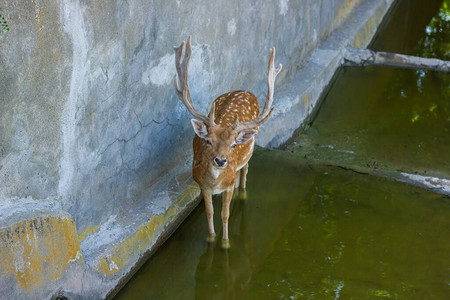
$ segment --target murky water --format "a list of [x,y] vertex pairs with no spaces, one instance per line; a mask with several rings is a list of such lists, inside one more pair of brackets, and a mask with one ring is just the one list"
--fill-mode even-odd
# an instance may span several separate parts
[[333,160],[346,165],[357,165],[416,173],[450,178],[450,73],[371,66],[373,67],[356,68],[350,67],[342,69],[322,104],[319,112],[311,127],[297,138],[295,145],[290,149],[314,159]]
[[439,59],[450,60],[450,0],[399,0],[395,5],[393,11],[387,18],[385,25],[381,26],[370,48],[376,51],[384,51]]
[[[450,198],[404,184],[336,168],[312,165],[293,154],[261,150],[256,152],[251,162],[246,200],[235,197],[232,202],[230,233],[232,248],[227,251],[221,249],[220,242],[208,246],[205,240],[207,233],[206,217],[203,204],[196,210],[158,252],[143,267],[120,293],[116,299],[370,299],[382,298],[403,299],[447,299],[450,295]],[[221,229],[220,214],[215,213],[215,227]],[[220,209],[220,197],[215,198],[216,209]]]

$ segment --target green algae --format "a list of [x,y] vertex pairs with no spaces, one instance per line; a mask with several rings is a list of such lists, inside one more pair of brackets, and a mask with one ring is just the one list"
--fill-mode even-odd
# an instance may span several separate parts
[[309,129],[298,135],[288,149],[302,156],[317,160],[331,161],[340,165],[377,168],[450,178],[450,77],[449,73],[374,66],[359,68],[347,67],[342,69],[323,102],[316,118]]

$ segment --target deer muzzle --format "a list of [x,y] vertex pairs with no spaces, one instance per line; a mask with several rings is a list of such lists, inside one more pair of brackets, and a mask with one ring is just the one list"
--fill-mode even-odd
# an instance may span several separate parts
[[223,158],[218,157],[217,156],[214,160],[215,165],[220,168],[224,168],[226,166],[227,162],[227,161],[226,157],[221,157]]

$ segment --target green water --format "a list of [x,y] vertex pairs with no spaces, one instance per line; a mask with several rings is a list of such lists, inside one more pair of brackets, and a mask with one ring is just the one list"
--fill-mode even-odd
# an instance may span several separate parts
[[450,0],[399,0],[394,6],[393,10],[388,16],[386,21],[380,28],[370,48],[376,51],[384,51],[446,60],[450,60]]
[[357,68],[349,67],[341,70],[321,106],[317,116],[312,125],[307,131],[299,135],[289,149],[312,159],[333,160],[338,164],[366,166],[450,178],[450,73],[373,66]]
[[[246,201],[235,196],[232,202],[230,221],[230,239],[233,247],[225,252],[219,243],[208,245],[205,240],[207,233],[206,217],[203,205],[195,210],[161,249],[149,260],[120,293],[116,299],[383,299],[448,299],[450,295],[450,199],[415,187],[381,178],[364,175],[334,167],[312,165],[294,155],[285,152],[258,150],[252,159],[248,180],[248,192]],[[221,229],[220,214],[215,214],[215,227]],[[215,197],[216,209],[220,208],[220,197]]]

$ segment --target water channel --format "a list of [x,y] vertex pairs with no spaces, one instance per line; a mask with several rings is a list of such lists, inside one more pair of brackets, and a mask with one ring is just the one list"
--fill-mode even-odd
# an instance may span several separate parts
[[[326,95],[315,119],[304,131],[298,133],[284,151],[257,148],[250,164],[246,198],[235,195],[231,206],[230,229],[231,250],[222,250],[220,243],[206,244],[207,228],[204,206],[200,205],[158,251],[137,273],[119,293],[115,299],[397,299],[450,299],[450,197],[387,178],[359,172],[360,168],[377,169],[450,178],[450,78],[448,73],[386,67],[347,67],[340,70]],[[399,1],[372,45],[371,49],[449,59],[450,1]],[[398,29],[398,13],[406,13],[410,40],[405,41]],[[221,230],[220,213],[215,213],[215,228]],[[214,199],[217,212],[220,207],[220,196]]]

